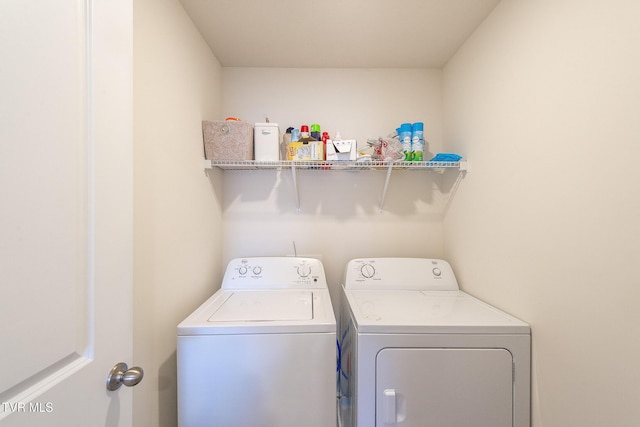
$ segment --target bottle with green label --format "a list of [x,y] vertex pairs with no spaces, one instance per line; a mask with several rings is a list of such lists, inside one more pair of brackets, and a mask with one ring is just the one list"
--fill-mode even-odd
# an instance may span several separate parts
[[403,151],[405,155],[405,161],[412,161],[412,125],[409,123],[403,123],[399,130],[399,139],[402,145]]
[[417,122],[412,125],[411,147],[412,157],[412,161],[423,161],[424,147],[424,141],[423,130],[424,124],[421,122]]

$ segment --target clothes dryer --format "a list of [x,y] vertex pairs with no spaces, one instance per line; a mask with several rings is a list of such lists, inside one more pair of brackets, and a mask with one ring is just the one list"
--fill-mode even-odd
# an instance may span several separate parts
[[530,327],[525,323],[461,291],[449,264],[444,260],[409,258],[352,259],[346,267],[340,311],[340,400],[339,417],[341,427],[403,426],[408,427],[530,427]]
[[221,288],[177,327],[178,418],[181,427],[232,426],[240,427],[255,426],[327,427],[336,424],[336,322],[322,264],[318,259],[287,257],[241,258],[232,260],[226,269]]

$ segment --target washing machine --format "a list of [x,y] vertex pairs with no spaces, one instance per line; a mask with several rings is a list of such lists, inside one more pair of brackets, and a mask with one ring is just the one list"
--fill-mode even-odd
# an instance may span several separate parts
[[339,418],[341,427],[403,426],[408,427],[530,427],[530,328],[528,324],[493,307],[460,290],[450,265],[444,260],[412,258],[353,259],[346,267],[341,298],[339,335],[339,387],[340,393]]
[[317,259],[293,257],[236,258],[228,264],[220,289],[177,326],[178,421],[181,427],[252,427],[256,426],[301,427],[323,427],[336,426],[336,322],[322,263]]

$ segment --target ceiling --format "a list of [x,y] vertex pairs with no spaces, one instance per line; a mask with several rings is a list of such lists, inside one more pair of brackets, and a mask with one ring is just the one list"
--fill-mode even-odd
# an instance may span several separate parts
[[364,68],[441,68],[491,12],[500,0],[179,0],[223,67]]

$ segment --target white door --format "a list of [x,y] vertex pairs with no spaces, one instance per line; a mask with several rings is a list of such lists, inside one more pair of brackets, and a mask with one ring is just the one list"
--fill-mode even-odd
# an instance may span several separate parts
[[0,11],[0,426],[132,426],[131,388],[123,387],[114,392],[106,390],[106,377],[117,362],[132,363],[132,44],[132,0],[1,0]]
[[376,426],[431,427],[513,427],[513,360],[510,352],[504,349],[418,348],[387,348],[379,352],[376,358]]

